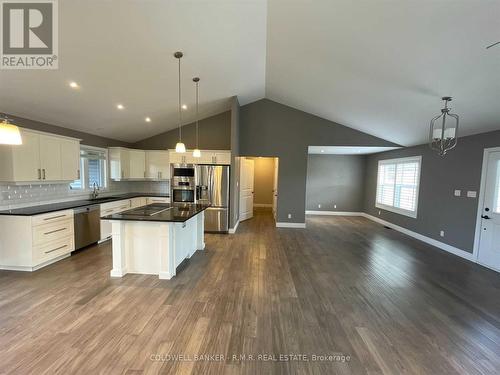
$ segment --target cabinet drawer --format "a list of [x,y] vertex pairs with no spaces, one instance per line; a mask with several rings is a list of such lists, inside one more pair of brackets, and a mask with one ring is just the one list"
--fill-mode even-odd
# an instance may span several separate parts
[[[102,215],[103,212],[120,208],[121,210],[125,209],[130,208],[131,202],[131,200],[121,200],[119,201],[111,202],[103,204],[102,203],[100,207],[101,211],[101,217],[105,215]],[[126,205],[126,208],[122,208],[125,207]]]
[[68,210],[64,211],[60,211],[54,212],[48,214],[38,215],[32,217],[32,225],[35,226],[54,222],[67,220],[73,218],[73,210]]
[[148,197],[147,200],[147,204],[160,203],[170,203],[170,198],[160,197]]
[[50,260],[65,254],[67,254],[74,250],[74,243],[73,236],[71,235],[53,242],[33,247],[33,256],[35,264],[39,264]]
[[114,214],[120,212],[130,209],[130,202],[126,203],[128,204],[123,204],[120,206],[103,210],[101,210],[101,217]]
[[33,243],[35,246],[41,244],[54,241],[71,235],[72,236],[74,232],[74,224],[72,218],[71,220],[67,220],[50,223],[33,227],[32,231],[33,235]]

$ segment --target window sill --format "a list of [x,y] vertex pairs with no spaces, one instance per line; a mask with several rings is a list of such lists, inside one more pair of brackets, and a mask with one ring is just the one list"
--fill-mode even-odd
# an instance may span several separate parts
[[405,216],[417,219],[417,210],[413,211],[406,210],[395,207],[389,206],[382,204],[376,203],[375,207],[383,210],[388,211]]

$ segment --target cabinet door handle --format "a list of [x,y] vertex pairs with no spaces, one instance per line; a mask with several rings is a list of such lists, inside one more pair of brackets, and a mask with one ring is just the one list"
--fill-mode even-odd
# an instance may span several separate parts
[[51,220],[58,218],[64,217],[67,215],[57,215],[59,216],[48,217],[50,218],[45,218],[43,219],[44,221]]
[[44,169],[42,169],[43,175],[43,180],[47,179],[46,178],[46,170]]
[[38,171],[38,179],[41,180],[41,169],[36,170]]
[[58,232],[68,229],[66,228],[62,228],[54,230],[48,232],[44,232],[44,235],[52,234]]
[[45,251],[45,254],[49,254],[50,253],[64,248],[68,246],[66,245],[62,245],[64,246],[61,246],[57,248],[47,251]]

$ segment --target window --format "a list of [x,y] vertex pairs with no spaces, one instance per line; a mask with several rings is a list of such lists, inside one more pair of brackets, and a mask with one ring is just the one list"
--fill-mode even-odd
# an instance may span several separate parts
[[71,189],[92,190],[94,182],[101,190],[107,187],[107,172],[106,168],[107,162],[107,151],[104,149],[96,148],[88,146],[82,146],[80,152],[80,179],[70,184]]
[[418,196],[421,162],[421,156],[399,159],[383,160],[379,161],[378,166],[377,190],[376,199],[376,207],[415,218],[417,216]]

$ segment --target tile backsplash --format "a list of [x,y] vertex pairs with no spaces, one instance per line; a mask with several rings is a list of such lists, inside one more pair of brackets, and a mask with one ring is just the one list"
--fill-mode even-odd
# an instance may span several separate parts
[[[31,184],[23,185],[0,183],[0,210],[11,209],[42,204],[82,199],[89,198],[91,192],[78,190],[72,190],[68,183]],[[168,181],[157,182],[147,181],[123,181],[117,182],[113,181],[109,181],[107,189],[100,192],[100,196],[135,192],[144,193],[153,193],[164,194],[169,193],[170,186]]]

